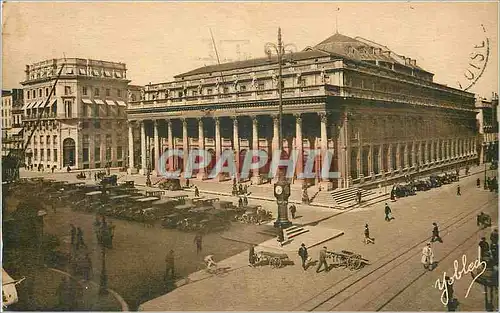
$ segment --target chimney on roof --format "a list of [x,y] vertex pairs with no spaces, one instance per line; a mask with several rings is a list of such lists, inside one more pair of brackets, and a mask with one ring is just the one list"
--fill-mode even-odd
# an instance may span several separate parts
[[416,60],[415,59],[411,59],[411,64],[412,66],[416,66]]
[[375,55],[379,55],[381,53],[381,49],[379,48],[375,48],[374,47],[373,52]]
[[409,58],[405,57],[405,65],[411,65],[411,58],[407,57]]
[[391,56],[391,52],[389,51],[383,51],[383,55],[389,57]]

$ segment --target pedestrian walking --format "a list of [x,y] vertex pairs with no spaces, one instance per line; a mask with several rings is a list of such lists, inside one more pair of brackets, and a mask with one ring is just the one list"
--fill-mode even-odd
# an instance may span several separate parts
[[164,280],[167,281],[170,279],[173,279],[175,276],[175,269],[174,265],[175,257],[174,250],[170,250],[168,254],[166,255],[165,262],[166,269],[165,272]]
[[200,197],[200,195],[199,190],[197,186],[195,186],[194,193],[195,193],[195,197]]
[[253,244],[251,244],[249,248],[249,266],[251,266],[253,267],[255,263],[255,249]]
[[307,204],[307,206],[310,202],[309,196],[308,195],[307,188],[303,188],[302,195],[302,203]]
[[241,194],[239,195],[243,194],[243,188],[241,183],[239,184],[238,185],[238,194]]
[[457,196],[461,196],[461,192],[460,185],[458,185],[457,188]]
[[243,207],[243,201],[242,197],[239,197],[238,204],[238,205],[240,208]]
[[196,243],[196,249],[198,255],[202,250],[202,237],[201,233],[197,233],[194,239],[195,245]]
[[499,239],[497,227],[496,229],[495,227],[490,235],[490,240],[491,246],[495,245],[498,246],[498,241]]
[[301,258],[302,262],[302,266],[304,270],[307,270],[308,264],[307,265],[308,255],[308,251],[304,243],[302,243],[300,248],[299,249],[298,253]]
[[395,197],[395,190],[393,186],[393,190],[392,188],[390,194],[390,199],[391,201],[395,201],[396,200]]
[[358,189],[357,192],[356,197],[357,195],[357,201],[358,205],[361,204],[362,197],[362,193],[361,190]]
[[430,272],[433,268],[434,258],[433,252],[431,247],[431,243],[430,242],[423,248],[422,252],[422,256],[421,261],[424,267],[424,269],[428,269]]
[[71,245],[74,246],[76,245],[76,239],[77,239],[76,235],[77,231],[74,225],[72,224],[70,224],[70,228],[71,228],[70,232],[71,238]]
[[364,243],[367,244],[371,243],[374,244],[375,239],[370,237],[370,233],[368,224],[365,224],[364,235]]
[[243,204],[244,206],[248,206],[248,199],[246,195],[244,196],[243,197]]
[[392,211],[391,210],[387,203],[385,203],[385,219],[386,221],[390,221],[395,218],[391,216]]
[[480,185],[480,178],[477,178],[476,183],[476,184],[479,189]]
[[248,186],[246,184],[243,186],[243,190],[244,194],[248,194]]
[[433,225],[432,235],[431,242],[439,241],[440,243],[444,243],[439,235],[439,229],[437,223],[434,222]]
[[480,249],[480,253],[481,259],[484,259],[489,258],[490,251],[490,247],[485,237],[482,237],[478,245]]
[[316,273],[319,273],[323,265],[324,265],[325,269],[325,273],[326,272],[330,271],[328,265],[326,261],[327,255],[327,249],[328,248],[324,247],[320,250],[319,255],[319,262],[318,266],[316,270]]
[[296,206],[292,204],[290,207],[290,212],[293,220],[294,218],[295,220],[295,216],[297,209],[296,211]]
[[186,179],[186,187],[188,187],[189,189],[190,183],[189,179]]
[[81,247],[86,247],[86,243],[85,245],[83,237],[83,232],[80,227],[77,227],[76,247],[78,250]]
[[93,224],[94,234],[95,232],[96,238],[98,243],[101,243],[101,222],[98,215],[96,214],[94,223]]

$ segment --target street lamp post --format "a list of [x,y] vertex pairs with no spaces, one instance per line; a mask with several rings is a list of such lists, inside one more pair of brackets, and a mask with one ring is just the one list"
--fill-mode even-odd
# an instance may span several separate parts
[[[288,227],[292,224],[288,219],[288,199],[290,195],[290,182],[285,177],[280,169],[278,169],[278,180],[274,185],[274,194],[277,200],[278,210],[278,215],[276,221],[274,222],[274,226],[279,229],[280,242],[284,240],[282,230]],[[278,41],[277,45],[273,43],[266,43],[265,47],[265,51],[270,57],[273,49],[277,56],[278,66],[278,103],[279,107],[278,118],[278,127],[279,131],[278,138],[278,148],[280,152],[280,157],[283,149],[283,140],[282,117],[283,113],[282,92],[282,65],[284,52],[287,46],[294,46],[290,44],[283,46],[281,34],[281,28],[278,28]]]

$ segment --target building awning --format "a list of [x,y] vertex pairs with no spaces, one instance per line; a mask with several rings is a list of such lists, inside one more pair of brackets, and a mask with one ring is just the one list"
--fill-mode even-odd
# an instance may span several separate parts
[[107,104],[113,106],[117,104],[112,100],[106,100],[106,102]]
[[57,101],[57,99],[54,99],[51,103],[50,105],[51,107],[55,105]]
[[12,128],[9,130],[9,134],[12,135],[17,135],[24,129],[22,128]]
[[94,102],[97,104],[104,105],[104,101],[99,99],[94,99]]
[[34,102],[30,102],[27,107],[27,109],[32,109],[35,104],[36,106],[37,102],[38,101],[32,101]]
[[31,105],[31,102],[27,102],[27,100],[24,104],[22,109],[24,110],[29,108],[28,107]]
[[82,75],[86,75],[86,70],[81,68],[79,70],[79,74]]
[[125,102],[120,100],[118,100],[117,103],[119,106],[125,106],[126,107],[127,106]]
[[108,71],[104,71],[105,78],[106,77],[111,77],[111,73]]
[[86,98],[82,99],[82,102],[86,104],[92,104],[93,103],[91,99],[84,99]]
[[43,108],[46,101],[44,100],[40,100],[42,101],[38,101],[38,103],[34,106],[32,107],[35,108]]

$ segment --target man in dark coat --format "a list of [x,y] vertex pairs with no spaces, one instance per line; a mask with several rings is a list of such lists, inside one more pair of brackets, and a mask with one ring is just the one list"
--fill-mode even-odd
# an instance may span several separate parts
[[480,185],[480,178],[477,178],[476,183],[476,184],[479,189]]
[[458,185],[457,188],[457,196],[461,196],[461,192],[460,185]]
[[201,233],[197,233],[194,239],[194,241],[196,245],[197,250],[197,254],[199,254],[202,250],[202,237]]
[[388,221],[389,221],[394,218],[390,217],[391,212],[392,212],[390,208],[386,202],[385,204],[385,220]]
[[169,279],[173,279],[174,277],[174,259],[175,255],[174,254],[174,250],[170,250],[165,259],[166,269],[164,280],[166,281]]
[[253,243],[251,246],[250,244],[249,253],[249,266],[254,266],[255,262],[255,249]]
[[439,235],[439,229],[437,223],[434,222],[433,225],[434,226],[433,228],[431,242],[439,241],[440,243],[444,243]]
[[319,273],[322,266],[324,265],[325,269],[325,273],[329,271],[329,269],[328,265],[326,261],[327,253],[327,249],[326,247],[322,247],[324,248],[320,250],[319,257],[319,261],[318,266],[316,270],[317,273]]
[[71,244],[72,246],[76,244],[76,231],[77,233],[75,226],[72,224],[70,224],[71,230],[70,229],[71,239]]
[[481,259],[484,259],[489,257],[490,248],[488,243],[487,242],[485,237],[482,237],[480,242],[479,243]]
[[197,186],[196,185],[194,191],[195,197],[199,197],[200,195],[199,190]]
[[370,237],[370,233],[368,224],[365,224],[364,237],[365,235],[364,243],[367,244],[371,243],[374,244],[375,239]]
[[302,266],[305,271],[307,268],[307,264],[306,264],[308,257],[308,251],[304,243],[302,243],[300,248],[299,249],[298,253],[301,258],[302,262]]
[[295,220],[295,216],[297,209],[296,211],[296,206],[292,204],[290,207],[290,212],[293,220],[294,218]]

